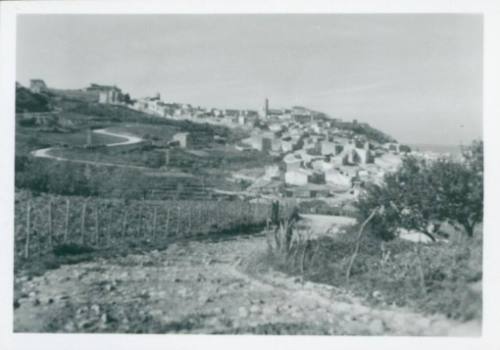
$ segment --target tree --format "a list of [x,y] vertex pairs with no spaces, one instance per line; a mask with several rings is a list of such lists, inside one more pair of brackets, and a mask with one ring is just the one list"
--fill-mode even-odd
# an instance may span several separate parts
[[475,143],[464,149],[462,160],[454,160],[450,158],[443,158],[431,162],[411,156],[405,157],[398,171],[386,175],[382,185],[369,185],[356,204],[360,216],[363,221],[375,207],[383,208],[379,214],[374,217],[369,226],[372,232],[384,239],[391,239],[395,237],[398,228],[415,229],[435,240],[435,227],[445,220],[461,226],[469,237],[473,235],[475,226],[482,221],[483,209],[483,162],[482,143]]
[[483,141],[474,141],[472,144],[462,149],[462,162],[443,160],[438,161],[432,165],[434,173],[439,174],[437,195],[439,204],[440,217],[449,220],[462,226],[469,237],[472,237],[476,225],[483,221],[483,199],[484,195],[483,180]]

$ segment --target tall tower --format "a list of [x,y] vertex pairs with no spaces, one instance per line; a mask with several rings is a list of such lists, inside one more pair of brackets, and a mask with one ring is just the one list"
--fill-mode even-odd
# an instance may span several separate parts
[[266,118],[268,117],[269,107],[269,101],[267,97],[266,97],[265,101],[264,112],[264,117]]

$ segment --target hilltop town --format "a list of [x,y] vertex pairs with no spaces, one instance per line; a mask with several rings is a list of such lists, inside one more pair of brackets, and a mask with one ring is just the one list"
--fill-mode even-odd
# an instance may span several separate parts
[[[214,188],[215,193],[231,195],[243,195],[253,197],[287,197],[299,199],[321,199],[335,205],[352,201],[358,196],[365,183],[382,181],[385,173],[396,170],[401,162],[401,155],[412,151],[408,146],[402,145],[391,137],[357,120],[345,121],[305,107],[271,108],[269,99],[265,99],[261,110],[208,108],[164,101],[159,94],[151,97],[133,99],[116,86],[93,84],[82,90],[66,90],[49,88],[42,79],[32,79],[29,89],[33,94],[49,93],[94,104],[119,106],[161,119],[183,121],[218,126],[240,131],[244,136],[232,141],[221,135],[209,135],[209,141],[224,145],[242,153],[258,152],[269,155],[276,162],[258,167],[245,167],[232,171],[229,180],[245,184],[240,191],[228,191],[222,188]],[[204,151],[199,141],[200,135],[193,136],[189,131],[182,130],[172,135],[158,136],[144,141],[166,150],[167,163],[172,148],[189,150],[202,155]],[[55,118],[53,112],[45,118]]]

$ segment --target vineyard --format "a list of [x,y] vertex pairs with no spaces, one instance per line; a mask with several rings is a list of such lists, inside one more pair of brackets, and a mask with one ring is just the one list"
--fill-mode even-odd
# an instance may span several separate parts
[[61,245],[76,245],[93,249],[109,248],[121,243],[138,243],[142,242],[153,243],[195,236],[207,235],[263,225],[269,216],[270,208],[269,203],[253,203],[246,201],[207,201],[175,200],[157,201],[106,199],[92,197],[58,196],[46,194],[35,196],[28,192],[16,192],[15,203],[15,253],[16,261],[22,261],[56,252]]

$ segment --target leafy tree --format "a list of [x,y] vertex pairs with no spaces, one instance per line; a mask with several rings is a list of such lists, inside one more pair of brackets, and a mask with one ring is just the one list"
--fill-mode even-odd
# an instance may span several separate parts
[[393,239],[398,228],[415,229],[435,240],[434,232],[441,222],[447,221],[462,227],[468,236],[472,236],[476,224],[482,221],[483,209],[483,200],[482,143],[475,143],[464,150],[463,160],[458,161],[448,158],[444,158],[431,162],[411,156],[405,157],[401,166],[398,171],[386,175],[382,185],[369,185],[356,204],[361,218],[366,218],[374,208],[378,207],[382,209],[371,221],[369,226],[373,232],[383,239]]

